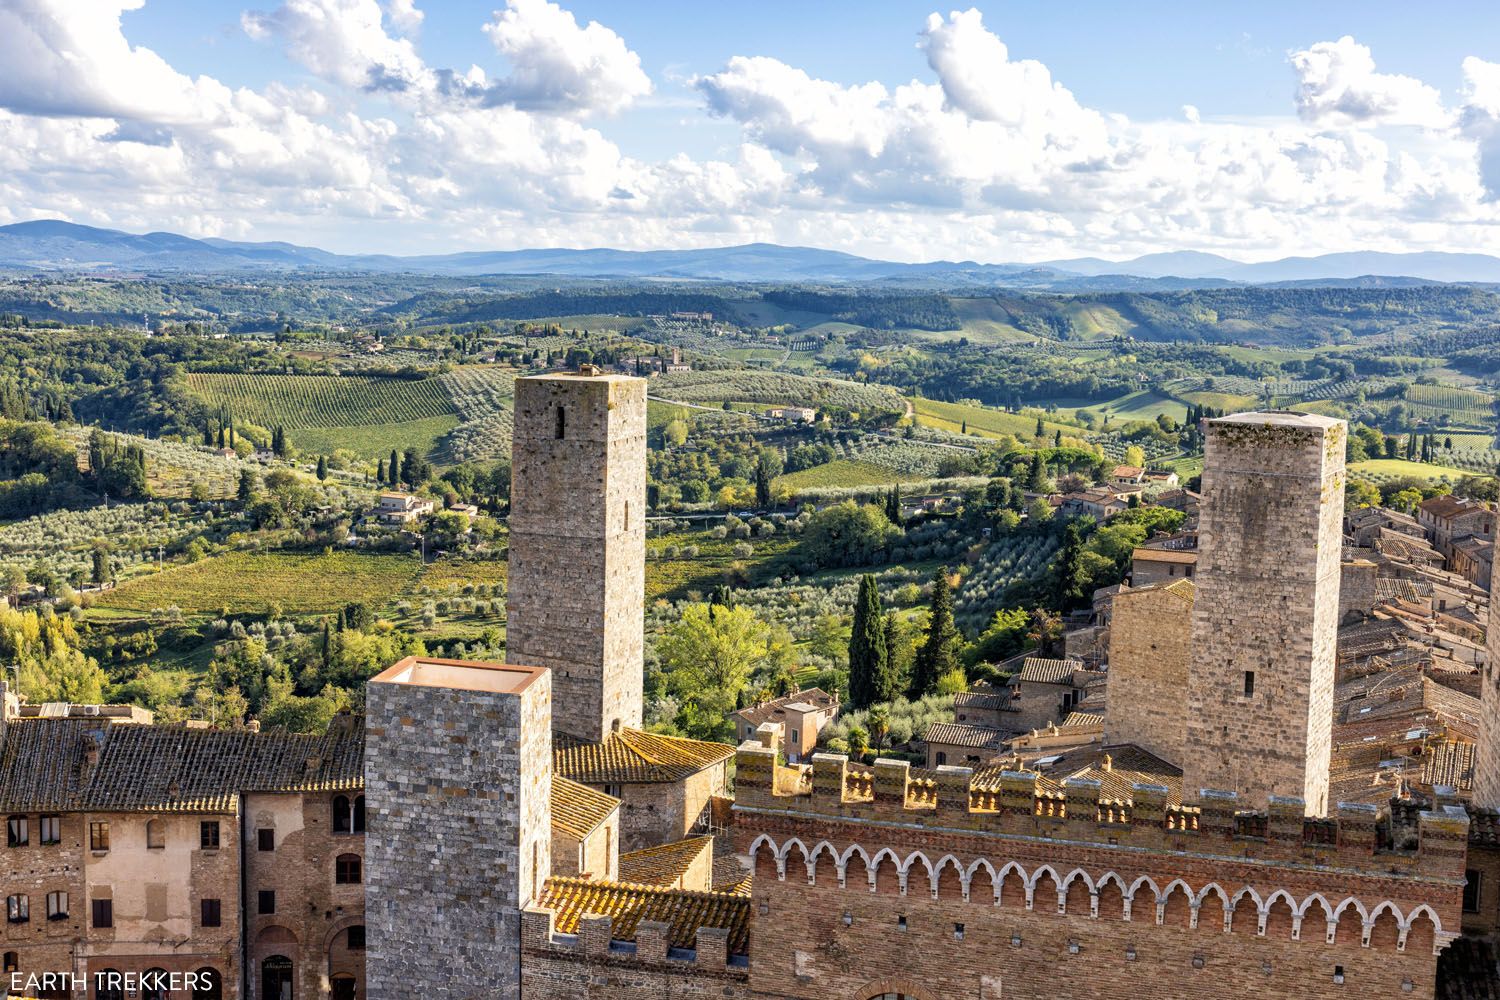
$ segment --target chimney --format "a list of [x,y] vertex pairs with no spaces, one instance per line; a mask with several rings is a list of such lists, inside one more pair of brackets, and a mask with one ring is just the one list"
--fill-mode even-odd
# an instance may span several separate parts
[[261,725],[259,719],[251,719],[246,724],[247,730],[253,733],[259,733],[261,729]]

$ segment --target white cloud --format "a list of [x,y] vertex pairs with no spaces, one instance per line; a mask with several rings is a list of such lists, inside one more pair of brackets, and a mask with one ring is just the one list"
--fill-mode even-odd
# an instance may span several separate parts
[[612,29],[593,21],[580,28],[572,13],[546,0],[507,0],[506,10],[498,11],[484,29],[498,52],[509,60],[512,73],[495,84],[489,96],[491,101],[512,104],[517,108],[582,115],[616,113],[652,91],[651,81],[641,68],[640,59]]
[[415,6],[415,0],[387,0],[385,7],[386,15],[397,30],[404,34],[410,35],[418,31],[425,17],[424,12]]
[[[368,91],[404,91],[431,86],[431,75],[409,39],[393,37],[385,31],[381,8],[377,0],[288,0],[273,11],[246,11],[240,20],[246,33],[258,40],[274,38],[282,42],[292,57],[320,77],[339,84]],[[392,6],[409,21],[415,10],[410,3],[398,4]]]
[[320,79],[274,81],[257,90],[183,73],[125,36],[121,16],[142,0],[0,0],[0,221],[49,215],[136,230],[156,229],[321,243],[335,249],[403,251],[548,245],[683,246],[760,240],[829,246],[897,259],[1023,260],[1086,253],[1115,256],[1166,248],[1214,249],[1245,257],[1363,247],[1489,249],[1500,217],[1500,64],[1467,59],[1462,105],[1448,111],[1421,82],[1377,73],[1366,49],[1350,40],[1314,44],[1294,58],[1301,117],[1237,122],[1187,104],[1168,120],[1138,121],[1084,104],[1038,60],[1016,58],[973,10],[930,17],[920,31],[910,83],[838,82],[766,55],[738,55],[692,85],[702,109],[729,122],[725,153],[705,158],[670,152],[647,162],[625,154],[615,140],[638,116],[605,121],[651,92],[639,59],[615,31],[540,0],[512,0],[484,29],[501,58],[460,71],[429,66],[413,43],[422,14],[412,0],[263,0],[270,9],[243,17],[247,32],[286,51]]
[[1489,62],[1472,56],[1465,59],[1462,65],[1465,81],[1464,105],[1460,120],[1462,132],[1476,143],[1480,179],[1490,200],[1500,200],[1500,63]]
[[1446,125],[1451,117],[1443,107],[1438,89],[1412,77],[1378,72],[1371,50],[1347,34],[1336,41],[1320,42],[1289,56],[1299,81],[1295,99],[1298,113],[1304,120],[1318,124],[1414,125],[1435,128]]
[[150,49],[130,45],[120,30],[122,13],[140,8],[145,0],[5,0],[0,5],[0,106],[26,114],[72,116],[116,115],[174,122],[202,120],[213,115],[226,90],[220,84],[202,77],[195,80],[181,74]]

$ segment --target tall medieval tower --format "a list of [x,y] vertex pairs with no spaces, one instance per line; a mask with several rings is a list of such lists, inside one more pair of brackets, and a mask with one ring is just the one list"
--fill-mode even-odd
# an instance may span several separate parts
[[597,742],[619,727],[640,727],[642,719],[646,444],[646,381],[587,368],[576,374],[551,374],[517,379],[515,393],[508,599],[507,661],[551,669],[555,696],[553,724],[556,731]]
[[521,912],[539,897],[551,872],[551,674],[539,668],[408,657],[371,679],[367,687],[365,775],[368,823],[365,846],[368,1000],[394,1000],[414,995],[432,1000],[521,1000]]
[[1487,633],[1487,655],[1481,690],[1481,722],[1476,752],[1473,803],[1477,806],[1488,809],[1500,809],[1500,557],[1494,560]]
[[1187,740],[1184,755],[1184,796],[1192,799],[1203,787],[1236,792],[1251,806],[1264,806],[1271,796],[1301,798],[1309,815],[1324,815],[1327,809],[1340,577],[1347,424],[1318,415],[1277,411],[1240,414],[1207,422],[1192,638],[1194,661],[1188,676]]

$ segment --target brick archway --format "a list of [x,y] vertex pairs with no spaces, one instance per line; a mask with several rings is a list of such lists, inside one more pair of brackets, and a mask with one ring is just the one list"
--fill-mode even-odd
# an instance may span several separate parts
[[853,1000],[879,1000],[887,994],[900,995],[915,1000],[937,1000],[936,996],[924,988],[905,980],[897,979],[884,979],[869,983],[855,993]]

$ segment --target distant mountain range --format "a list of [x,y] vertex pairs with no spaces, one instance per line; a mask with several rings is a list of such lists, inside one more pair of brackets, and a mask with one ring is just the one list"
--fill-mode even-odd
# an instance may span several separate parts
[[138,235],[53,220],[39,220],[0,227],[0,269],[16,272],[153,272],[338,271],[451,275],[554,275],[559,277],[825,283],[887,283],[923,287],[997,286],[1057,291],[1158,290],[1249,284],[1405,285],[1436,282],[1500,283],[1500,257],[1479,254],[1350,252],[1246,264],[1213,254],[1186,251],[1152,254],[1125,261],[1082,258],[1031,264],[989,264],[943,261],[915,264],[881,261],[832,250],[764,244],[694,250],[629,251],[609,249],[552,249],[471,252],[428,256],[343,255],[282,242],[257,243],[193,238],[161,232]]

